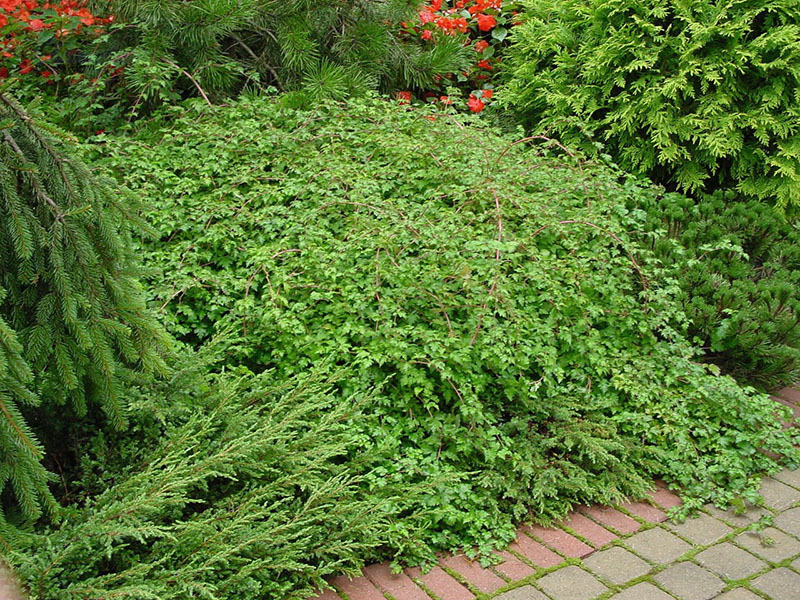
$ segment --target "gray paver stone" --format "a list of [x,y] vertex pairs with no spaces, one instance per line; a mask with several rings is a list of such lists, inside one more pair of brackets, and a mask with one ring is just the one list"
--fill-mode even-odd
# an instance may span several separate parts
[[778,515],[774,520],[774,525],[780,529],[795,536],[800,536],[800,508],[795,508],[786,511]]
[[753,553],[771,562],[778,562],[794,556],[800,553],[800,542],[775,528],[770,527],[763,530],[760,534],[755,532],[743,532],[733,539],[738,544]]
[[779,510],[785,510],[791,507],[795,503],[800,501],[800,491],[770,477],[767,477],[763,479],[759,492],[763,497],[766,506]]
[[663,529],[657,527],[646,531],[638,533],[625,540],[625,544],[640,556],[648,560],[659,563],[670,563],[691,548],[689,544]]
[[754,574],[767,566],[764,562],[747,552],[727,542],[709,548],[698,554],[695,558],[702,566],[721,576],[731,579],[741,579]]
[[672,531],[698,545],[706,545],[717,541],[732,531],[730,527],[721,521],[709,515],[702,515],[696,518],[688,519],[684,522],[680,524],[669,524],[668,526]]
[[800,488],[800,469],[796,470],[783,469],[782,471],[772,476],[783,482],[796,488]]
[[779,568],[768,572],[755,579],[752,583],[753,587],[765,593],[773,600],[797,600],[800,590],[800,575],[786,568]]
[[733,508],[729,508],[725,510],[720,509],[712,504],[706,504],[703,508],[710,512],[712,516],[725,521],[735,527],[745,527],[758,521],[763,515],[770,514],[766,509],[752,505],[748,503],[744,511],[739,512]]
[[595,553],[584,560],[584,565],[597,574],[617,585],[621,585],[649,572],[651,568],[649,564],[630,552],[620,547],[613,547]]
[[539,579],[537,583],[545,592],[555,600],[592,600],[607,590],[606,586],[592,576],[576,566],[569,566],[553,572]]
[[528,584],[527,586],[520,587],[501,594],[493,598],[493,600],[548,600],[545,595]]
[[655,581],[675,596],[685,600],[710,600],[720,593],[725,587],[725,583],[715,575],[691,562],[680,562],[672,565],[654,577]]
[[749,590],[742,588],[736,588],[725,593],[717,597],[715,600],[762,600],[761,598]]
[[643,582],[635,585],[613,596],[610,600],[674,600],[671,596],[656,587],[650,583]]

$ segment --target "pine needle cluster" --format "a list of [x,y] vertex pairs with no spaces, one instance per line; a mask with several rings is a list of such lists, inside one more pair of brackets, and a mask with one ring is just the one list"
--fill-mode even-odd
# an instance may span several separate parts
[[121,372],[133,368],[164,372],[167,337],[145,305],[144,296],[132,270],[130,239],[132,225],[139,221],[134,200],[88,170],[59,132],[38,126],[13,98],[0,92],[0,492],[9,487],[17,501],[19,519],[37,519],[45,506],[54,508],[42,462],[42,450],[20,409],[26,406],[34,416],[36,405],[65,406],[79,415],[85,415],[90,405],[99,405],[112,425],[119,429],[126,427],[125,404],[120,381]]
[[457,37],[426,48],[417,42],[406,42],[399,37],[400,22],[413,16],[416,3],[412,0],[358,0],[350,2],[292,0],[263,2],[258,0],[122,0],[114,4],[114,10],[128,26],[122,32],[133,51],[125,80],[142,102],[160,102],[175,90],[214,97],[245,87],[275,87],[281,90],[302,90],[304,98],[315,101],[362,93],[368,90],[426,86],[439,76],[466,68],[468,51]]

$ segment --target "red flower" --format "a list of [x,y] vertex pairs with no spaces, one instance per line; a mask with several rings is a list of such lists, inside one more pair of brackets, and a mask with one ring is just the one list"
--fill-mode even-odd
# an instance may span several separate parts
[[441,8],[442,0],[432,0],[430,4],[430,10],[435,12],[440,10]]
[[493,68],[492,67],[487,60],[484,59],[479,61],[476,64],[477,67],[488,70],[492,70]]
[[495,18],[490,15],[479,14],[477,17],[478,28],[482,31],[486,32],[489,31],[496,26],[497,23]]
[[474,45],[475,50],[479,53],[483,52],[489,45],[489,43],[484,40],[480,40]]
[[491,99],[493,94],[493,90],[491,89],[483,89],[485,90],[481,90],[481,94],[482,98],[489,99]]
[[40,19],[32,19],[29,24],[29,28],[33,31],[39,31],[46,27],[45,26],[44,22]]
[[20,66],[20,73],[22,74],[26,74],[30,72],[33,68],[31,64],[29,59],[25,59],[21,61]]
[[398,91],[396,95],[399,104],[408,104],[411,102],[412,96],[410,91]]
[[421,11],[419,15],[420,17],[420,21],[422,24],[426,24],[435,20],[435,16],[431,12],[425,11]]
[[453,104],[453,100],[448,96],[443,95],[440,97],[440,101],[444,104],[447,105],[451,105]]
[[429,30],[424,30],[421,35],[421,39],[426,40],[430,40],[432,37],[432,32]]
[[478,98],[471,94],[468,99],[468,103],[469,110],[475,113],[481,112],[484,108],[484,103]]
[[0,67],[0,79],[4,79],[8,77],[9,73],[6,67]]
[[52,75],[51,71],[47,70],[44,70],[40,72],[41,77],[42,77],[46,79],[50,77]]
[[4,13],[0,13],[0,28],[5,27],[8,23],[8,19]]

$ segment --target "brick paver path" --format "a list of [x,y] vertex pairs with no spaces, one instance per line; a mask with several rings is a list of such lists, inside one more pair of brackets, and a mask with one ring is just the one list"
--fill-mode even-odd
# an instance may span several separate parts
[[[340,577],[331,581],[337,592],[329,590],[311,600],[734,600],[800,600],[800,471],[785,470],[763,480],[760,492],[764,499],[763,507],[747,506],[740,511],[724,511],[707,504],[698,516],[680,524],[667,519],[667,511],[680,503],[678,497],[660,484],[646,501],[631,502],[612,507],[579,507],[557,527],[519,526],[516,539],[506,551],[497,554],[498,564],[485,568],[460,556],[443,557],[439,565],[425,575],[417,568],[407,569],[403,574],[393,575],[385,564],[366,567],[363,576],[351,581]],[[800,409],[800,390],[781,390],[777,399]]]

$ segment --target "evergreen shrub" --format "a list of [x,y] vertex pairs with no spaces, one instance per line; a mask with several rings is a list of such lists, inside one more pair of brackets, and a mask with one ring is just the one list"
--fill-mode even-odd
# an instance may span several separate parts
[[8,517],[17,523],[40,518],[43,506],[56,510],[42,462],[44,452],[31,426],[43,431],[86,415],[90,407],[100,407],[113,428],[122,429],[126,424],[126,403],[122,381],[134,370],[166,372],[164,357],[171,345],[160,325],[146,306],[131,253],[131,234],[141,225],[135,200],[123,193],[110,181],[91,172],[77,155],[76,147],[33,121],[13,98],[0,92],[0,494],[0,525]]
[[[758,200],[724,199],[722,194],[704,197],[700,203],[672,193],[657,199],[648,209],[648,221],[643,239],[671,269],[682,290],[681,301],[690,323],[687,334],[704,349],[705,358],[736,378],[767,389],[793,384],[800,379],[800,282],[800,233],[796,224],[788,223],[776,209]],[[663,236],[652,235],[659,230]]]
[[559,137],[563,143],[594,151],[598,143],[626,170],[642,173],[670,188],[691,192],[712,192],[723,186],[786,208],[800,206],[800,4],[792,0],[709,0],[527,0],[523,25],[516,28],[507,66],[508,84],[504,92],[505,103],[516,110],[529,128]]
[[[311,373],[292,381],[275,382],[269,373],[257,376],[243,369],[215,379],[205,372],[209,358],[183,352],[169,380],[140,378],[130,390],[132,428],[120,436],[107,429],[87,434],[82,476],[64,482],[79,499],[66,506],[61,524],[25,531],[0,529],[3,554],[27,589],[31,600],[102,599],[117,597],[180,600],[192,598],[256,600],[266,598],[305,600],[327,575],[358,572],[365,562],[400,548],[413,553],[413,530],[421,519],[404,510],[419,492],[412,488],[371,493],[358,480],[370,453],[350,425],[366,398],[344,398],[333,388],[332,381]],[[365,461],[343,459],[357,446]]]
[[138,96],[137,104],[153,105],[172,100],[178,95],[197,94],[220,97],[246,88],[273,87],[283,91],[296,91],[294,102],[318,102],[376,89],[390,90],[424,86],[447,74],[465,69],[473,52],[465,47],[462,39],[453,37],[441,39],[434,45],[406,39],[398,24],[415,14],[416,0],[389,0],[382,2],[360,0],[344,3],[327,0],[311,3],[300,0],[265,2],[258,0],[215,0],[188,2],[180,0],[121,0],[112,4],[117,18],[129,26],[119,32],[115,42],[130,48],[124,79],[126,86]]
[[226,360],[284,380],[316,366],[324,371],[346,366],[352,373],[338,384],[344,397],[379,388],[354,426],[364,440],[380,441],[391,457],[374,460],[364,482],[374,492],[389,484],[412,485],[428,477],[449,477],[420,498],[419,509],[438,507],[422,534],[434,548],[476,547],[482,551],[513,536],[514,522],[531,516],[542,521],[562,516],[574,503],[610,502],[643,492],[655,474],[688,489],[687,508],[707,499],[723,503],[739,492],[753,498],[756,472],[776,464],[765,450],[797,460],[790,433],[782,430],[772,401],[695,361],[699,352],[678,330],[686,324],[677,286],[652,252],[638,248],[633,233],[647,227],[646,208],[658,193],[604,166],[583,164],[545,144],[530,149],[468,117],[447,116],[422,107],[413,110],[376,99],[295,111],[269,99],[248,99],[218,110],[196,103],[171,111],[164,123],[132,139],[109,141],[110,165],[152,208],[148,215],[160,238],[142,245],[142,253],[155,272],[148,278],[173,331],[186,342],[202,346],[221,327],[233,329],[235,337],[226,347]]

